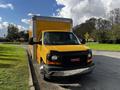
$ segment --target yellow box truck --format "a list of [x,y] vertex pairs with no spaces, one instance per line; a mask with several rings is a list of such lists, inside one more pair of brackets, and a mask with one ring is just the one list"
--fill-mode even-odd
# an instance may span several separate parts
[[51,17],[37,16],[33,16],[32,21],[32,29],[33,30],[29,31],[29,47],[32,60],[33,60],[39,64],[40,64],[40,70],[44,77],[45,78],[49,78],[52,76],[65,76],[77,74],[85,74],[93,71],[94,65],[92,58],[92,53],[91,49],[83,44],[85,43],[84,40],[82,40],[80,41],[72,31],[72,19],[62,18]]

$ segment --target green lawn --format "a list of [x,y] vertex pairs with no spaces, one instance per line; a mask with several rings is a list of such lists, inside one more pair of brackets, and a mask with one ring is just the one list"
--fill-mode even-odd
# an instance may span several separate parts
[[87,43],[87,47],[88,45],[91,49],[96,50],[101,50],[114,51],[120,51],[120,44],[104,44],[92,43]]
[[28,86],[29,73],[28,72],[28,66],[27,55],[25,51],[26,50],[21,47],[22,46],[7,44],[0,44],[0,90],[27,90],[29,89]]

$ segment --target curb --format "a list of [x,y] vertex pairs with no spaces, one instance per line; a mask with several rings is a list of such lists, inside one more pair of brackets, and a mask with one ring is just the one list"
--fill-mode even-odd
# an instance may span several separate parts
[[118,52],[114,52],[102,51],[97,51],[93,50],[93,55],[101,55],[110,57],[115,58],[116,58],[120,59],[120,53]]
[[[31,71],[30,67],[29,56],[28,57],[28,62],[29,74],[29,90],[35,90],[35,88],[33,82]],[[28,51],[27,54],[28,56]],[[26,51],[27,51],[27,50],[26,49]]]
[[106,52],[120,52],[120,51],[116,51],[108,50],[97,50],[91,49],[94,51],[99,51],[103,52],[101,51]]
[[30,57],[29,50],[27,48],[26,51],[28,56],[29,66],[30,73],[30,77],[29,81],[30,79],[29,84],[30,86],[30,90],[40,90],[39,82],[38,82],[35,71],[33,63]]

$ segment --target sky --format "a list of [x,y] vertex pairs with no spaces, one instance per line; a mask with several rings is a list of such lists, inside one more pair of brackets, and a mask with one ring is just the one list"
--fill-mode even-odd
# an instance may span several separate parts
[[59,17],[72,18],[74,26],[83,22],[88,19],[92,17],[100,17],[105,18],[109,17],[107,15],[109,11],[115,8],[120,8],[120,0],[0,0],[0,37],[2,37],[7,34],[7,27],[9,23],[11,23],[15,25],[21,30],[28,30],[29,26],[29,22],[32,15],[45,16],[52,16]]

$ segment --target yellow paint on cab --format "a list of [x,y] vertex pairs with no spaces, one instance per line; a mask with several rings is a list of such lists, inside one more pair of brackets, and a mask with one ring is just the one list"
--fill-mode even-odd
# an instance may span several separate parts
[[[47,17],[40,17],[42,16],[38,17],[40,16],[36,17],[36,15],[33,20],[33,30],[31,31],[29,31],[29,37],[35,36],[32,38],[36,38],[35,39],[37,42],[41,40],[41,37],[43,42],[44,39],[44,32],[49,32],[47,31],[54,32],[71,32],[72,26],[72,20],[70,19],[61,18]],[[34,45],[30,45],[31,52],[33,52],[32,55],[34,55],[35,59],[34,57],[34,60],[37,59],[37,62],[40,63],[42,59],[46,65],[48,61],[46,57],[47,57],[47,54],[49,54],[51,50],[60,51],[60,52],[73,51],[84,51],[88,49],[90,49],[86,46],[81,44],[82,45],[43,45],[45,44],[41,45],[38,44]],[[36,51],[33,50],[33,48],[36,48]],[[33,34],[34,32],[34,36]],[[51,63],[50,61],[49,63]]]

